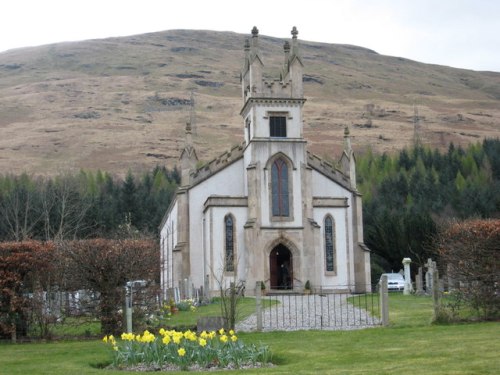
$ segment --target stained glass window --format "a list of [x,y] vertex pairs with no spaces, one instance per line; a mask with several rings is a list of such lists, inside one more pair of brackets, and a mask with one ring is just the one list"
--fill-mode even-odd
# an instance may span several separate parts
[[334,271],[335,244],[334,240],[335,236],[335,227],[333,219],[328,215],[325,220],[324,232],[325,240],[325,251],[326,271]]
[[280,216],[289,217],[289,200],[288,177],[288,167],[286,163],[282,158],[279,158],[273,163],[271,172],[272,178],[272,212],[273,216]]
[[233,219],[231,215],[227,215],[225,218],[225,272],[234,272],[234,226]]

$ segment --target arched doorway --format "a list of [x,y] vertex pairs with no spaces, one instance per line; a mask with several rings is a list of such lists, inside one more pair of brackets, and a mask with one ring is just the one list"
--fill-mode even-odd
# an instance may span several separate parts
[[269,257],[270,271],[270,289],[278,289],[282,290],[293,289],[293,259],[291,251],[283,244],[280,244],[275,247],[272,250]]

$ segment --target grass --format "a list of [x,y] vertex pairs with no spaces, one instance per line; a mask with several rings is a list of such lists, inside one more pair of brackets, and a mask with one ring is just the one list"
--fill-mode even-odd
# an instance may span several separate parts
[[[199,307],[195,313],[188,311],[181,311],[171,316],[167,323],[169,326],[176,327],[182,326],[186,327],[195,326],[199,317],[214,316],[221,316],[221,309],[217,298],[215,298],[213,303]],[[238,313],[237,320],[242,320],[249,316],[255,312],[255,299],[246,297],[241,299],[238,304]],[[263,309],[277,303],[277,301],[267,300],[263,300],[262,303]]]
[[[242,334],[238,336],[246,343],[263,343],[270,346],[277,366],[272,368],[226,371],[218,373],[227,374],[390,374],[410,373],[416,374],[497,374],[500,367],[498,355],[500,351],[500,325],[495,322],[438,326],[430,324],[432,313],[432,303],[430,297],[405,296],[401,294],[390,294],[390,326],[353,331],[310,331],[255,333]],[[133,374],[134,372],[103,370],[99,368],[110,361],[109,348],[98,340],[10,345],[0,344],[0,374],[107,374]]]

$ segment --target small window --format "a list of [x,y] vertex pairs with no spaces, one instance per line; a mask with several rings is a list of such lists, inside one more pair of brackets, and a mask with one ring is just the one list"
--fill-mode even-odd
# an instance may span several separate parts
[[334,243],[335,235],[335,227],[333,219],[328,215],[325,220],[324,232],[325,244],[325,254],[326,272],[333,272],[335,269],[335,264],[334,260],[335,256],[335,241]]
[[225,263],[224,268],[226,272],[234,272],[234,228],[233,219],[231,215],[225,216]]
[[271,116],[270,119],[270,137],[285,137],[287,136],[286,127],[286,117],[284,116]]

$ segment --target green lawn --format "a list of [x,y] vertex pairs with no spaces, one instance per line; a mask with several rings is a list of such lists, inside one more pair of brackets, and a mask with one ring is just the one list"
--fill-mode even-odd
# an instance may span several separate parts
[[[215,372],[225,374],[241,373],[248,374],[464,374],[497,374],[500,367],[500,339],[500,323],[481,323],[438,326],[430,324],[432,313],[430,297],[404,296],[400,294],[390,294],[390,327],[341,332],[311,331],[239,334],[240,339],[247,343],[255,342],[270,345],[277,367],[251,370]],[[98,367],[110,360],[109,347],[96,340],[12,345],[0,344],[0,374],[133,374],[133,372],[102,370]]]
[[[199,317],[212,316],[221,316],[221,310],[220,305],[215,298],[215,302],[208,305],[202,306],[194,313],[190,311],[180,311],[172,316],[167,322],[168,326],[183,326],[188,327],[195,326]],[[241,298],[238,303],[237,314],[237,320],[243,320],[255,312],[255,299],[246,297],[247,298]],[[265,308],[278,303],[274,300],[262,300],[262,307]]]

